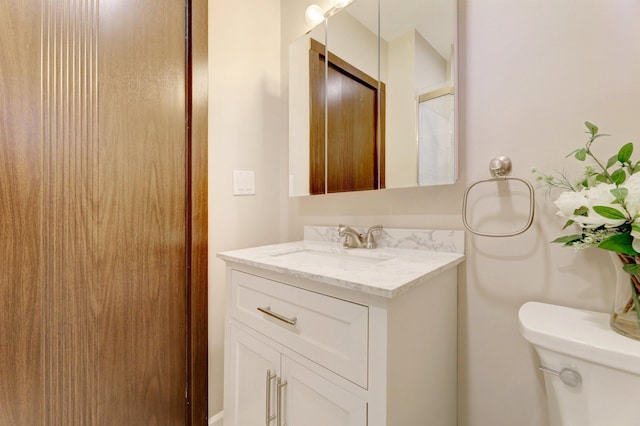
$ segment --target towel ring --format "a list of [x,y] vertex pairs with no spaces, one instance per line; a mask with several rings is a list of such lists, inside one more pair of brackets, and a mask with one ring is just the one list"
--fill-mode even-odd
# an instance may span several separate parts
[[[463,206],[462,217],[465,228],[472,233],[476,235],[490,237],[508,237],[520,235],[529,229],[533,222],[534,217],[535,201],[534,189],[530,182],[521,178],[507,176],[511,173],[512,165],[511,160],[505,156],[500,156],[492,159],[489,164],[489,170],[492,177],[487,179],[476,182],[469,186],[466,190],[463,197]],[[467,208],[468,194],[473,187],[479,184],[487,182],[505,181],[512,180],[524,183],[527,187],[529,191],[529,215],[526,225],[521,229],[517,231],[509,233],[484,233],[471,228],[467,220]]]

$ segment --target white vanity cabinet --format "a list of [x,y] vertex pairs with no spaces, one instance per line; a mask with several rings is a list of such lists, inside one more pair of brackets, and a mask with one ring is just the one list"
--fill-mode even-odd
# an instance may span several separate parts
[[280,267],[265,267],[229,253],[220,256],[227,262],[227,314],[225,350],[224,426],[278,425],[302,426],[456,426],[457,282],[456,261],[423,279],[415,280],[408,289],[385,296],[350,284],[348,280],[335,279],[336,285],[311,274],[292,272]]
[[[354,380],[366,384],[366,369],[368,313],[366,307],[305,290],[230,268],[229,304],[230,316],[227,327],[225,363],[225,425],[308,425],[367,426],[367,404],[358,387],[345,378],[319,365],[327,366]],[[289,318],[283,315],[293,313]]]
[[295,356],[291,357],[273,347],[251,332],[235,325],[231,325],[229,338],[230,354],[226,364],[227,372],[226,377],[231,377],[230,382],[225,388],[225,425],[273,425],[362,426],[367,425],[367,403],[346,391],[319,373],[296,361]]

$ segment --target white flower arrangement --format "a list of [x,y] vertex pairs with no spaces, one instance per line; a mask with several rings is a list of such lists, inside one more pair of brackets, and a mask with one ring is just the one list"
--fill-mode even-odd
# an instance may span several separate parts
[[573,247],[577,250],[594,247],[615,252],[622,263],[623,269],[629,276],[629,285],[616,288],[616,295],[610,323],[614,330],[629,337],[640,340],[640,172],[640,162],[632,162],[633,146],[631,142],[624,144],[615,155],[609,158],[606,163],[600,161],[590,149],[595,140],[608,135],[598,134],[598,127],[589,122],[585,122],[589,138],[584,148],[577,149],[567,156],[573,155],[579,161],[591,160],[594,164],[586,164],[584,174],[576,183],[572,183],[563,172],[557,176],[538,173],[537,180],[542,181],[550,187],[564,190],[556,200],[557,214],[567,220],[563,229],[575,225],[580,232],[556,238],[553,242]]
[[[595,164],[586,164],[584,175],[574,184],[563,173],[558,176],[539,173],[537,179],[550,187],[564,190],[556,200],[557,214],[567,220],[563,230],[572,225],[578,225],[581,233],[568,235],[557,238],[553,242],[580,249],[591,247],[596,247],[633,257],[640,256],[640,172],[640,162],[632,162],[633,144],[629,142],[620,148],[617,154],[611,157],[604,163],[597,159],[591,151],[591,146],[595,140],[607,135],[598,133],[598,127],[589,122],[585,122],[589,139],[584,148],[577,149],[570,154],[580,161],[592,160]],[[640,267],[624,268],[629,273],[639,273]]]

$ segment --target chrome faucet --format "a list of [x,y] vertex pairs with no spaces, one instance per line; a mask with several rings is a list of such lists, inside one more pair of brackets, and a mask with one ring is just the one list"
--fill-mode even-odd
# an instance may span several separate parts
[[382,231],[382,225],[376,225],[369,228],[365,235],[359,233],[350,227],[343,225],[339,225],[339,236],[344,237],[343,246],[345,248],[363,248],[372,249],[376,247],[375,239],[373,233],[375,231]]

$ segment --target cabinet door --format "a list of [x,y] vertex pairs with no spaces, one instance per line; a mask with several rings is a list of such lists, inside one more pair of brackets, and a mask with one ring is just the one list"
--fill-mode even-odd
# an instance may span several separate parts
[[367,426],[367,404],[322,376],[312,371],[293,360],[283,355],[281,362],[281,378],[288,383],[281,390],[281,401],[284,417],[280,422],[289,426]]
[[[228,357],[225,376],[226,385],[224,399],[225,425],[234,426],[275,424],[275,420],[267,423],[266,417],[275,414],[276,400],[275,395],[275,376],[279,373],[280,353],[233,325],[230,325],[227,353]],[[268,385],[267,371],[271,372],[273,376]],[[267,397],[271,401],[267,409]],[[267,386],[269,391],[267,395]]]

